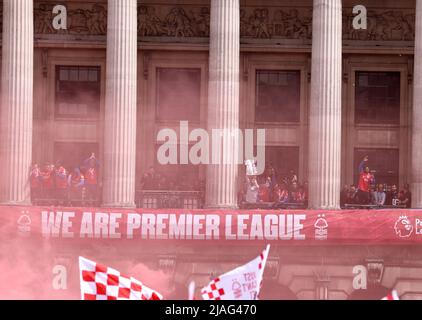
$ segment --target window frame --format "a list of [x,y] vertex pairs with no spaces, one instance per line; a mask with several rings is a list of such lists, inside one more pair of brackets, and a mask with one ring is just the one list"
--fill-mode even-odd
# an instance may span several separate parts
[[[403,96],[402,87],[402,78],[403,74],[398,70],[357,70],[359,69],[353,71],[353,89],[354,87],[353,94],[353,103],[354,107],[353,109],[353,113],[354,124],[357,126],[388,126],[395,127],[400,125],[401,121],[402,114],[401,110],[402,104],[402,94]],[[398,110],[397,110],[399,117],[395,122],[388,122],[390,121],[381,122],[377,119],[374,123],[368,122],[357,122],[357,95],[358,85],[357,87],[358,75],[360,73],[379,73],[377,74],[386,73],[394,73],[399,75],[398,84],[399,95],[398,102]]]
[[[283,66],[272,68],[268,68],[257,66],[253,69],[254,85],[254,89],[253,93],[254,95],[253,104],[253,108],[254,120],[255,124],[274,126],[281,124],[290,125],[300,125],[303,119],[303,107],[304,109],[302,93],[303,95],[303,79],[304,73],[301,67]],[[298,88],[299,92],[298,111],[298,117],[297,121],[259,121],[256,119],[258,102],[258,96],[259,98],[258,89],[259,86],[258,81],[258,72],[297,72],[299,76],[298,82],[299,86]]]
[[[102,106],[102,99],[103,73],[101,65],[87,65],[65,64],[54,64],[54,88],[53,92],[54,98],[53,97],[54,109],[54,119],[75,120],[84,119],[92,121],[100,120],[101,116]],[[77,68],[79,73],[81,69],[97,69],[98,73],[98,80],[91,82],[97,83],[99,92],[98,93],[98,110],[94,112],[88,112],[87,116],[80,113],[72,115],[68,114],[64,114],[59,112],[58,93],[58,85],[60,81],[60,76],[61,68],[66,68],[68,69]],[[80,82],[87,83],[91,81],[82,81]]]

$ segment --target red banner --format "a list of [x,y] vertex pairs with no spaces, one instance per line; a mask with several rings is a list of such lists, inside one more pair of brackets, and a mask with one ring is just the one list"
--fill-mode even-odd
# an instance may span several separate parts
[[293,245],[331,245],[348,244],[352,245],[401,244],[422,244],[422,211],[412,210],[352,210],[336,211],[313,210],[203,210],[163,209],[159,210],[145,209],[68,208],[16,207],[0,207],[1,235],[10,237],[14,235],[52,239],[94,241],[164,241],[213,243],[222,242],[244,244],[261,242]]
[[[202,273],[212,272],[221,256],[236,255],[233,246],[242,246],[238,253],[242,255],[242,261],[250,261],[266,244],[271,243],[273,248],[278,245],[285,245],[295,251],[295,246],[358,245],[414,245],[422,243],[422,211],[401,210],[359,211],[316,211],[308,210],[286,211],[254,210],[250,211],[210,210],[128,210],[97,208],[10,207],[0,207],[0,299],[80,299],[78,257],[81,256],[108,265],[140,280],[150,287],[159,290],[166,299],[187,299],[185,289],[178,291],[171,272],[167,273],[156,266],[159,259],[165,268],[173,256],[186,256],[192,262],[199,256],[202,260]],[[278,251],[272,250],[270,257]]]

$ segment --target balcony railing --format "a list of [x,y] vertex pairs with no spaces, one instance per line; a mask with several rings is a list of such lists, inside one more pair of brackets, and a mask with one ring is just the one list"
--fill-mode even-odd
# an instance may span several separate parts
[[137,191],[136,203],[138,208],[157,209],[169,208],[180,209],[201,209],[203,206],[203,194],[198,191],[180,191],[146,190]]
[[240,209],[245,209],[249,210],[258,209],[305,209],[308,207],[305,203],[283,203],[267,202],[263,202],[253,203],[242,202],[239,206]]

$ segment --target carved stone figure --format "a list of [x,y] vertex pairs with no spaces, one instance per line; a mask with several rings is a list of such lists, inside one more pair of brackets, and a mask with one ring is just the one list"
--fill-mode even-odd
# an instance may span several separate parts
[[52,12],[52,8],[50,8],[45,4],[41,4],[37,7],[39,8],[34,9],[34,32],[37,34],[52,34],[56,32],[52,26],[53,17]]
[[89,34],[89,30],[87,24],[87,16],[84,10],[82,9],[74,9],[76,10],[72,10],[68,11],[69,19],[68,17],[69,31],[72,33],[78,33],[78,34],[82,33]]
[[94,4],[91,11],[87,10],[85,14],[87,18],[87,26],[88,28],[89,34],[94,35],[105,35],[107,31],[107,12],[104,6],[96,4]]
[[147,7],[145,6],[140,6],[138,9],[138,35],[141,36],[148,36],[148,14]]
[[308,26],[299,19],[299,13],[297,9],[291,9],[285,20],[285,34],[287,38],[291,38],[295,39],[302,38],[307,38],[308,34]]
[[190,12],[193,17],[193,22],[195,25],[195,36],[200,37],[209,37],[210,27],[210,15],[209,8],[207,7],[201,7],[199,13],[194,12]]

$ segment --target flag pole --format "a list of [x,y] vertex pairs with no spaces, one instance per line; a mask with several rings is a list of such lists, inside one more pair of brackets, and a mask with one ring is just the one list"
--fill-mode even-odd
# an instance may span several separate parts
[[193,281],[191,281],[188,288],[188,300],[195,300],[195,296],[194,298],[195,292],[195,282]]

